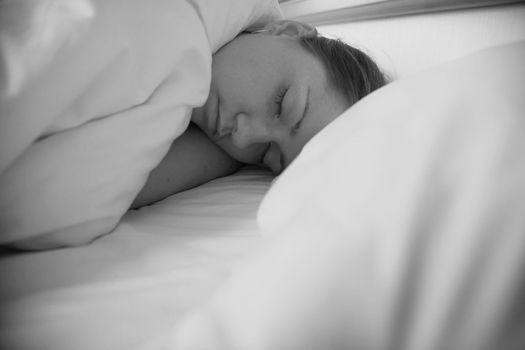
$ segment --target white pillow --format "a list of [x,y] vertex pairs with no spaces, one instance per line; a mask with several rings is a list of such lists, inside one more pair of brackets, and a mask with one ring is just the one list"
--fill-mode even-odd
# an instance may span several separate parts
[[[260,206],[259,219],[263,234],[275,241],[284,256],[295,262],[272,266],[277,257],[269,253],[265,260],[271,271],[250,271],[253,275],[272,276],[273,285],[265,284],[266,290],[275,290],[282,277],[296,275],[285,286],[300,292],[288,296],[289,309],[275,311],[274,320],[306,307],[322,311],[307,316],[307,320],[271,325],[285,334],[316,335],[315,342],[332,341],[344,348],[364,342],[363,348],[372,347],[378,339],[386,349],[395,347],[396,339],[403,339],[406,349],[493,349],[523,338],[518,328],[513,328],[514,310],[522,308],[520,293],[523,288],[525,233],[525,85],[524,78],[525,42],[492,48],[393,83],[374,93],[351,108],[308,143],[301,154],[276,182]],[[345,321],[320,334],[313,333],[322,317]],[[279,297],[267,298],[254,302],[269,311]],[[316,287],[323,284],[315,298],[305,299],[300,291]],[[297,339],[285,339],[289,348],[309,342],[301,337]],[[312,271],[328,271],[333,280],[326,282],[328,272],[315,276]],[[329,250],[320,242],[333,245]],[[290,271],[289,265],[302,268]],[[297,328],[306,323],[312,328]]]

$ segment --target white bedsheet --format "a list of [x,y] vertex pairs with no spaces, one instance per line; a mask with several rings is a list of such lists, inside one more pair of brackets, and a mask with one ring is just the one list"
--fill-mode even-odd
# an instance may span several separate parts
[[175,195],[150,207],[128,213],[116,231],[95,241],[89,246],[43,252],[11,255],[4,252],[0,259],[0,316],[0,349],[68,350],[123,349],[163,349],[167,344],[171,330],[193,306],[201,304],[210,297],[217,285],[229,277],[231,268],[261,245],[255,218],[258,206],[273,177],[268,171],[255,168],[247,168],[232,176],[216,180],[195,189]]

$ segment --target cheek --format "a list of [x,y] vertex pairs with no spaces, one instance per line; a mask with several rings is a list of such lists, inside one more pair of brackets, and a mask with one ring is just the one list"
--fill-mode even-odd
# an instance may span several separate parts
[[244,101],[244,92],[245,90],[243,81],[233,72],[229,75],[227,70],[222,72],[218,72],[212,75],[212,79],[211,84],[210,93],[212,93],[219,97],[221,105],[221,108],[231,109],[238,105],[240,101]]

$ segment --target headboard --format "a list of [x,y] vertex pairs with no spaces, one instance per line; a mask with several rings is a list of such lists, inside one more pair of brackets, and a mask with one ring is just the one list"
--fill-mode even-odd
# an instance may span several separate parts
[[281,3],[285,17],[302,21],[316,25],[320,32],[331,37],[337,37],[368,52],[392,78],[402,77],[481,49],[514,41],[525,40],[525,1],[489,0],[355,0],[351,1],[333,0],[289,0]]

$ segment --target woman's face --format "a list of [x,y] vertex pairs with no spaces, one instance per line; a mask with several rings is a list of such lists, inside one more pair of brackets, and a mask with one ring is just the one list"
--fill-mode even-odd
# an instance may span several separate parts
[[349,105],[345,98],[330,85],[322,62],[302,47],[298,41],[289,37],[270,34],[246,34],[238,37],[218,51],[213,58],[211,87],[209,96],[204,106],[193,111],[192,119],[203,131],[232,157],[244,163],[265,165],[277,173],[281,172],[299,153],[305,144],[318,132],[343,112]]

